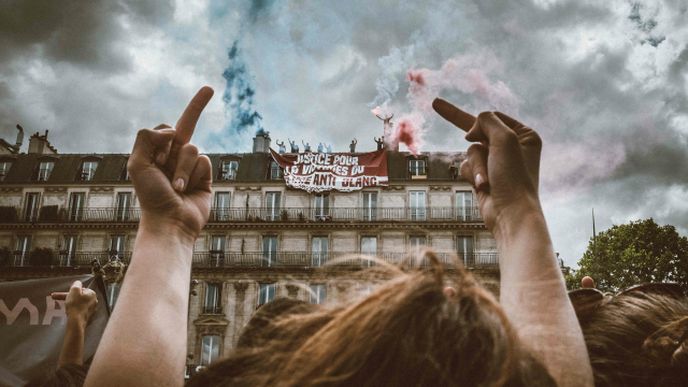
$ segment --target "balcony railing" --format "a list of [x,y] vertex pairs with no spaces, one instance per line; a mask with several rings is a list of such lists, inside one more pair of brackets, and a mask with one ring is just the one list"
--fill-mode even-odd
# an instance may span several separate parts
[[[214,223],[231,222],[348,222],[424,221],[463,222],[478,222],[483,221],[477,207],[409,207],[375,208],[354,207],[322,209],[311,209],[296,207],[274,209],[270,208],[222,208],[214,207],[211,212],[209,221]],[[0,223],[64,223],[97,222],[138,222],[141,212],[140,208],[90,207],[80,209],[58,208],[58,206],[44,206],[38,211],[24,214],[24,210],[13,207],[0,207]]]
[[[294,267],[320,267],[328,265],[341,266],[369,267],[381,263],[395,264],[414,263],[415,255],[408,253],[383,253],[372,259],[356,255],[356,253],[331,252],[327,253],[297,252],[276,252],[247,252],[243,253],[229,252],[194,252],[193,257],[193,266],[199,268],[262,267],[266,268],[273,267],[277,268]],[[457,256],[468,267],[493,267],[498,265],[498,254],[495,250],[486,252],[473,252],[465,254],[441,253],[436,253],[442,263],[449,266],[453,265]],[[424,265],[430,264],[425,261],[420,263]]]
[[103,265],[113,259],[118,258],[123,262],[129,264],[131,257],[131,252],[116,253],[106,252],[81,252],[69,253],[63,252],[53,253],[51,257],[44,256],[37,256],[31,253],[23,253],[19,251],[14,251],[6,265],[15,267],[39,267],[43,266],[52,267],[90,267],[95,262]]
[[387,221],[443,221],[478,222],[482,220],[477,207],[394,207],[386,208],[340,207],[325,209],[310,209],[299,207],[275,208],[222,208],[214,207],[211,212],[210,222],[237,222],[241,221],[256,222],[272,222],[319,221],[323,222],[336,221],[359,221],[364,222]]
[[212,314],[219,315],[223,314],[222,307],[223,306],[215,305],[204,305],[202,309],[202,314]]
[[54,206],[43,206],[38,211],[34,210],[33,211],[12,207],[0,207],[0,223],[22,223],[26,222],[35,223],[67,223],[90,222],[137,222],[140,218],[140,208],[97,207],[90,207],[77,209]]
[[[396,264],[408,263],[415,264],[416,254],[403,252],[383,253],[371,259],[353,253],[335,252],[320,253],[306,252],[276,252],[194,252],[193,257],[193,267],[200,268],[297,268],[320,267],[327,266],[370,267],[381,263]],[[131,251],[117,254],[109,252],[78,252],[69,254],[65,252],[54,253],[50,258],[41,257],[37,258],[30,253],[15,251],[5,265],[16,267],[89,267],[96,261],[102,266],[116,257],[128,265],[131,259]],[[457,256],[468,267],[493,267],[498,265],[498,253],[493,251],[462,254],[444,253],[436,253],[442,264],[449,266],[453,265]],[[428,265],[430,262],[424,261],[421,265]]]

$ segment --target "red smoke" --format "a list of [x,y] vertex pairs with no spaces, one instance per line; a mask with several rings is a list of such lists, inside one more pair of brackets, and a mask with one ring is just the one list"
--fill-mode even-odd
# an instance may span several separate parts
[[415,70],[411,70],[407,72],[407,78],[409,82],[413,84],[414,83],[418,85],[419,86],[425,86],[425,79],[421,72]]
[[396,141],[405,144],[413,155],[416,156],[418,155],[418,147],[420,138],[420,129],[415,126],[410,119],[403,119],[399,121],[395,135]]

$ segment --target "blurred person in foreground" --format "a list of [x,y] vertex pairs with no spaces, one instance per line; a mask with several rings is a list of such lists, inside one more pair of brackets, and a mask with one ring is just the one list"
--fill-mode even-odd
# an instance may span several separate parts
[[604,293],[592,287],[573,290],[569,293],[580,322],[588,349],[596,386],[603,387],[622,386],[643,387],[647,386],[662,387],[680,386],[688,384],[688,297],[680,285],[673,283],[648,283],[634,286],[615,294]]
[[44,387],[61,386],[79,387],[83,385],[89,367],[84,364],[84,345],[86,328],[97,307],[98,303],[96,292],[91,289],[84,288],[81,281],[75,281],[71,286],[68,292],[53,292],[50,297],[54,300],[64,300],[67,319],[66,329],[56,371],[43,380],[30,382],[27,386],[40,386]]
[[[468,132],[466,139],[473,141],[460,172],[475,187],[485,224],[494,233],[500,251],[501,305],[467,273],[458,267],[454,276],[446,275],[432,253],[427,254],[433,269],[399,274],[378,290],[362,300],[328,310],[286,316],[281,334],[230,354],[229,372],[205,384],[226,385],[498,385],[593,385],[585,345],[554,254],[537,193],[541,144],[538,134],[504,114],[488,112],[474,118],[439,98],[433,105],[440,115]],[[113,385],[182,385],[186,348],[186,333],[189,281],[193,243],[208,219],[211,201],[211,164],[189,141],[202,110],[212,96],[212,89],[204,87],[197,93],[173,129],[168,126],[140,130],[127,166],[143,209],[131,264],[117,304],[85,383],[90,386]]]

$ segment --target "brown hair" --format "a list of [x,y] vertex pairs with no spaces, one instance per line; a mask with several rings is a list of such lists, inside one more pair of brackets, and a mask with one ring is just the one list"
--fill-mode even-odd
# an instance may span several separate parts
[[[289,314],[272,320],[264,329],[265,337],[261,338],[252,327],[249,344],[235,350],[227,359],[217,362],[191,379],[188,386],[214,385],[251,386],[341,386],[345,385],[366,386],[394,385],[441,386],[555,385],[548,372],[521,347],[502,309],[490,293],[485,290],[462,268],[458,268],[450,280],[457,291],[449,297],[442,292],[445,285],[444,272],[433,253],[426,253],[432,264],[431,269],[397,273],[376,291],[358,302],[333,308],[317,307],[310,312]],[[266,309],[261,319],[271,314]]]
[[596,305],[588,305],[586,311],[579,318],[588,350],[595,380],[596,386],[669,386],[684,385],[688,379],[688,361],[682,348],[688,345],[688,324],[683,323],[688,315],[688,298],[673,288],[656,284],[650,284],[642,287],[635,287],[615,296],[599,297]]

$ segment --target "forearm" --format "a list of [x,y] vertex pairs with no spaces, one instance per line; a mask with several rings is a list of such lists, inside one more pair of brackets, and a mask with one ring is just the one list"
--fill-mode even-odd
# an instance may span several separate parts
[[83,365],[83,357],[85,333],[87,322],[81,318],[73,316],[68,316],[67,321],[65,334],[63,343],[58,362],[58,367],[61,367],[67,364]]
[[187,314],[193,238],[189,238],[159,227],[142,219],[139,229],[131,262],[115,308],[102,339],[86,381],[86,385],[108,385],[117,386],[182,385],[186,350]]
[[567,294],[562,274],[554,253],[544,217],[540,211],[530,211],[519,218],[519,222],[510,223],[513,229],[499,233],[498,242],[500,253],[500,264],[501,280],[500,301],[523,343],[531,349],[534,355],[542,361],[560,386],[580,386],[593,384],[591,368],[581,330]]

